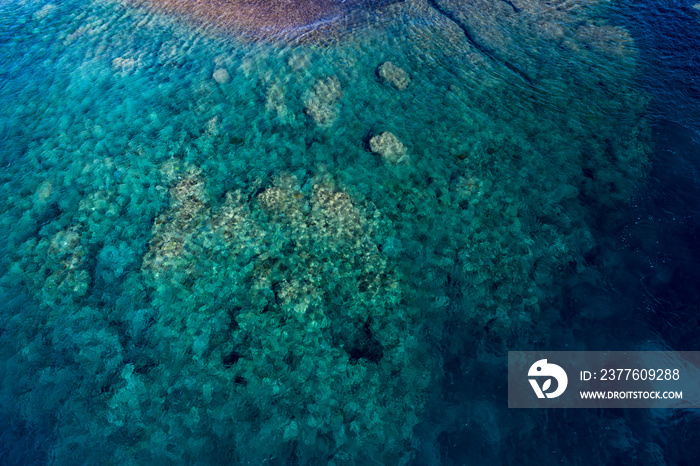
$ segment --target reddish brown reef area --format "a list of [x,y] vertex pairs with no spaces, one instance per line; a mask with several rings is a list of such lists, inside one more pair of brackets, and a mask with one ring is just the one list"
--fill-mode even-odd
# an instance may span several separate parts
[[401,0],[126,0],[172,14],[180,15],[201,24],[214,26],[220,29],[258,36],[273,36],[310,30],[337,23],[358,20],[364,12],[394,3]]

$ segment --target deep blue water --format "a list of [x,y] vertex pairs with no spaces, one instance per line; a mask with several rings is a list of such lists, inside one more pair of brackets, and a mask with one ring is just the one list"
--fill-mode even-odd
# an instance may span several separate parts
[[[654,97],[651,107],[654,147],[653,164],[648,178],[637,190],[624,209],[602,216],[595,232],[601,245],[597,255],[609,265],[599,263],[605,284],[604,288],[575,285],[569,292],[569,318],[551,327],[543,342],[535,341],[527,349],[580,349],[605,351],[658,350],[696,351],[700,348],[700,141],[700,10],[692,8],[696,2],[654,0],[646,1],[615,2],[615,20],[631,32],[640,51],[643,64],[643,86]],[[697,411],[633,410],[553,410],[549,412],[509,412],[494,420],[494,426],[519,425],[524,431],[500,440],[500,451],[485,448],[488,426],[468,424],[447,429],[440,438],[445,464],[474,464],[474,452],[488,464],[644,464],[693,465],[700,461],[700,415]],[[490,365],[501,361],[480,362],[478,357],[470,363],[456,363],[453,372],[454,387],[447,390],[456,401],[465,394],[492,402],[505,395],[506,386],[498,384],[483,386],[473,378],[491,372]],[[518,346],[506,349],[524,349]]]
[[[413,432],[418,441],[413,464],[644,464],[693,465],[700,459],[700,417],[696,411],[630,410],[507,410],[505,353],[509,350],[545,349],[628,350],[700,350],[700,150],[700,13],[690,2],[651,0],[618,2],[614,10],[615,21],[629,30],[640,52],[642,88],[653,97],[648,112],[654,146],[649,173],[626,202],[589,220],[595,246],[586,254],[587,268],[598,277],[595,284],[562,272],[560,295],[550,313],[544,304],[543,321],[535,325],[536,331],[502,337],[487,325],[477,332],[465,332],[456,318],[437,341],[451,349],[442,352],[441,379],[428,395],[423,413]],[[139,309],[150,303],[177,299],[152,291],[128,294],[129,272],[138,268],[133,257],[145,255],[147,241],[132,233],[126,240],[111,231],[96,236],[108,238],[85,253],[94,259],[88,269],[97,277],[89,289],[86,308],[110,308],[136,316],[108,325],[120,328],[138,320]],[[22,398],[22,411],[5,408],[16,400],[4,400],[3,412],[9,413],[0,422],[0,464],[70,464],[63,449],[59,461],[52,457],[54,423],[35,425],[26,420],[49,415],[37,400],[28,403]],[[259,163],[246,175],[229,178],[226,170],[213,168],[203,155],[192,156],[221,187],[213,187],[214,197],[222,197],[230,189],[250,186],[261,172],[293,169],[300,157],[293,146],[268,163]],[[61,196],[51,197],[52,206],[44,210],[41,224],[25,236],[58,237],[60,228],[50,224],[77,206],[87,187],[79,184],[75,194],[65,187]],[[12,167],[32,146],[51,136],[50,127],[45,134],[34,134],[31,144],[15,121],[1,120],[3,144],[2,166]],[[334,176],[346,180],[363,174],[362,169],[380,165],[370,158],[359,159],[357,171],[334,169],[333,163],[343,166],[346,148],[340,140],[338,151],[325,159],[314,152],[328,137],[316,133],[301,143],[313,164],[330,164]],[[7,90],[51,73],[54,56],[49,55],[30,70],[21,68],[22,58],[2,63],[4,98],[12,94]],[[35,305],[37,316],[42,305],[29,286],[3,289],[6,310],[24,309],[28,316]],[[376,342],[368,323],[359,342],[347,340],[351,359],[379,359]],[[168,203],[165,196],[133,214],[124,204],[121,214],[149,227]],[[148,79],[158,82],[164,93],[177,93],[168,84],[166,65],[187,76],[188,63],[159,65],[152,75],[133,85],[149,89]],[[380,247],[390,257],[405,257],[398,251],[412,239],[409,233],[395,232]],[[110,183],[118,184],[123,176],[146,197],[156,195],[148,181],[141,185],[118,168],[108,168]],[[82,464],[84,450],[101,447],[80,443],[80,435],[61,447],[75,450],[74,464]],[[273,151],[271,140],[287,129],[261,129],[255,144]],[[379,210],[386,209],[373,187],[359,186],[352,196],[373,200]],[[60,366],[73,350],[54,342],[57,352],[40,356]],[[411,183],[428,191],[430,183],[398,172],[396,184]],[[71,91],[71,77],[63,71],[47,78]],[[11,378],[3,374],[4,390],[23,396],[31,387],[12,387]],[[254,161],[257,153],[248,154],[238,138],[230,138],[235,151]],[[148,363],[139,366],[137,350],[124,357],[146,374]],[[420,123],[410,122],[394,131],[419,132]],[[9,178],[1,180],[20,191],[25,179]],[[291,120],[294,131],[307,131],[312,124]],[[230,351],[224,364],[235,364],[242,356]],[[421,238],[406,249],[430,245],[430,239]],[[72,173],[69,163],[56,162],[56,170]],[[231,129],[246,124],[243,112],[235,124],[227,121]],[[106,88],[99,70],[87,70]],[[2,31],[7,49],[13,29]],[[247,100],[249,89],[240,88],[239,100]],[[35,165],[43,169],[52,163],[48,157]],[[11,261],[2,261],[0,271],[8,273]],[[70,394],[50,390],[45,392],[70,399]],[[116,332],[123,340],[136,331]],[[28,183],[40,184],[31,179],[37,172],[25,174]],[[368,138],[363,127],[355,139]],[[108,445],[120,444],[116,432]],[[139,303],[125,306],[123,296]],[[0,336],[11,327],[3,321]],[[332,60],[322,53],[313,60]],[[408,271],[409,277],[421,276],[422,272]],[[208,303],[196,302],[200,313]],[[128,228],[115,220],[116,230]],[[11,354],[6,341],[2,355]],[[392,104],[382,101],[373,110]],[[76,388],[66,379],[66,390]],[[99,249],[112,241],[114,248]],[[51,233],[40,233],[46,224]],[[3,58],[17,52],[3,51]],[[158,95],[144,97],[158,102]],[[95,319],[96,329],[105,324]],[[441,167],[432,175],[438,180]],[[441,78],[451,80],[451,71]],[[143,319],[158,320],[158,314]],[[55,310],[64,304],[51,303]],[[2,24],[14,23],[4,17]],[[370,124],[379,127],[379,118]],[[115,99],[110,105],[123,105]]]

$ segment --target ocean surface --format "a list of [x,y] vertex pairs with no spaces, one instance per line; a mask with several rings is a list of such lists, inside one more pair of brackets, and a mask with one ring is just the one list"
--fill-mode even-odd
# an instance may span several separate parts
[[463,0],[232,2],[72,0],[58,1],[0,0],[0,465],[311,464],[519,465],[594,464],[692,465],[700,460],[700,417],[695,410],[625,409],[508,409],[507,352],[518,350],[700,350],[700,10],[693,1]]

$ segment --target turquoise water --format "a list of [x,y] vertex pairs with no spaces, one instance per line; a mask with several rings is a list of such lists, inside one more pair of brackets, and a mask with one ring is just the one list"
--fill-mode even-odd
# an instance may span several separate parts
[[649,176],[652,150],[651,95],[642,85],[641,59],[629,32],[611,20],[604,2],[461,2],[437,1],[386,5],[346,28],[341,20],[326,32],[256,40],[130,4],[109,1],[5,2],[0,6],[0,179],[0,296],[0,401],[3,460],[11,464],[171,464],[464,463],[467,456],[446,447],[464,424],[473,426],[464,450],[495,464],[511,457],[502,439],[523,439],[538,419],[519,414],[507,421],[502,388],[487,394],[471,377],[491,379],[484,387],[505,386],[505,373],[479,371],[480,364],[501,359],[506,349],[528,349],[546,344],[585,348],[576,328],[554,335],[549,330],[570,319],[572,290],[600,288],[606,268],[622,267],[618,257],[602,255],[601,225],[610,221]]

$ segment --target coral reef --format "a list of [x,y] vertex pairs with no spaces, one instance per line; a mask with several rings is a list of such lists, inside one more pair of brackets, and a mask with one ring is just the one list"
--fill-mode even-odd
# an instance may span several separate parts
[[[403,1],[387,8],[393,20],[358,28],[333,47],[258,43],[214,35],[147,10],[110,2],[70,4],[58,15],[29,4],[18,7],[24,16],[1,49],[0,71],[13,78],[0,91],[0,113],[8,138],[2,144],[0,292],[5,304],[0,314],[0,408],[47,442],[45,455],[57,464],[273,463],[277,464],[408,463],[421,447],[416,432],[438,429],[425,420],[427,401],[437,396],[446,365],[463,356],[476,340],[495,345],[523,337],[557,315],[564,281],[591,276],[592,222],[600,209],[624,203],[645,173],[649,151],[645,98],[634,85],[636,59],[623,31],[604,22],[599,6],[568,2]],[[252,3],[157,3],[168,9],[255,30],[293,28],[349,7],[347,2],[268,3],[249,18]],[[505,435],[494,420],[487,447],[497,451]],[[474,424],[489,417],[491,404],[474,402]],[[9,50],[20,50],[27,62],[20,63]]]
[[[404,457],[395,441],[407,438],[422,406],[422,392],[431,378],[428,368],[402,367],[418,348],[409,333],[385,330],[415,327],[418,323],[397,306],[401,299],[400,275],[388,263],[374,240],[380,217],[357,207],[349,195],[339,190],[326,174],[309,180],[307,193],[294,174],[281,173],[248,204],[240,191],[227,193],[222,204],[208,208],[202,198],[202,181],[194,167],[182,167],[170,190],[171,207],[156,219],[143,269],[155,291],[156,302],[177,301],[179,305],[155,320],[152,327],[158,336],[160,357],[179,358],[174,348],[188,348],[194,360],[191,368],[213,393],[228,392],[227,398],[238,405],[263,406],[270,402],[278,406],[275,417],[226,439],[232,446],[239,445],[241,458],[263,459],[265,446],[251,448],[261,434],[280,444],[298,443],[297,454],[308,461],[319,460],[319,452],[334,448],[338,459],[357,457],[359,445],[383,445],[362,454],[395,462]],[[207,283],[208,294],[224,297],[229,304],[221,308],[190,300],[193,293],[200,296],[199,283]],[[221,431],[233,432],[233,420],[222,413],[212,419]],[[181,283],[182,289],[173,296],[172,283]],[[175,378],[162,380],[164,387],[178,383]],[[120,393],[112,409],[121,410]],[[192,274],[199,276],[197,283],[187,283]],[[246,284],[236,291],[228,283]],[[263,360],[259,359],[261,347],[267,352]],[[373,408],[362,407],[371,398]],[[160,408],[151,406],[152,417]],[[204,317],[213,322],[203,326]],[[194,311],[204,305],[208,310]]]
[[371,151],[378,154],[389,163],[394,164],[405,162],[407,159],[407,149],[399,139],[392,132],[385,132],[374,136],[370,139],[369,143]]
[[332,125],[338,117],[339,109],[339,100],[343,94],[340,82],[337,77],[333,76],[317,81],[304,99],[305,109],[307,113],[319,127],[328,127]]
[[407,72],[391,62],[386,62],[378,66],[377,73],[380,78],[389,83],[399,90],[405,90],[410,83],[410,78]]
[[360,0],[338,1],[312,0],[259,0],[251,1],[237,0],[222,2],[207,0],[128,0],[132,3],[143,5],[156,10],[181,15],[193,21],[217,26],[219,29],[248,34],[259,38],[272,35],[308,33],[317,28],[326,27],[335,23],[350,23],[361,20],[364,12],[382,8],[398,0]]
[[218,68],[213,72],[212,77],[216,82],[220,84],[224,84],[230,81],[230,76],[228,72],[225,68]]

